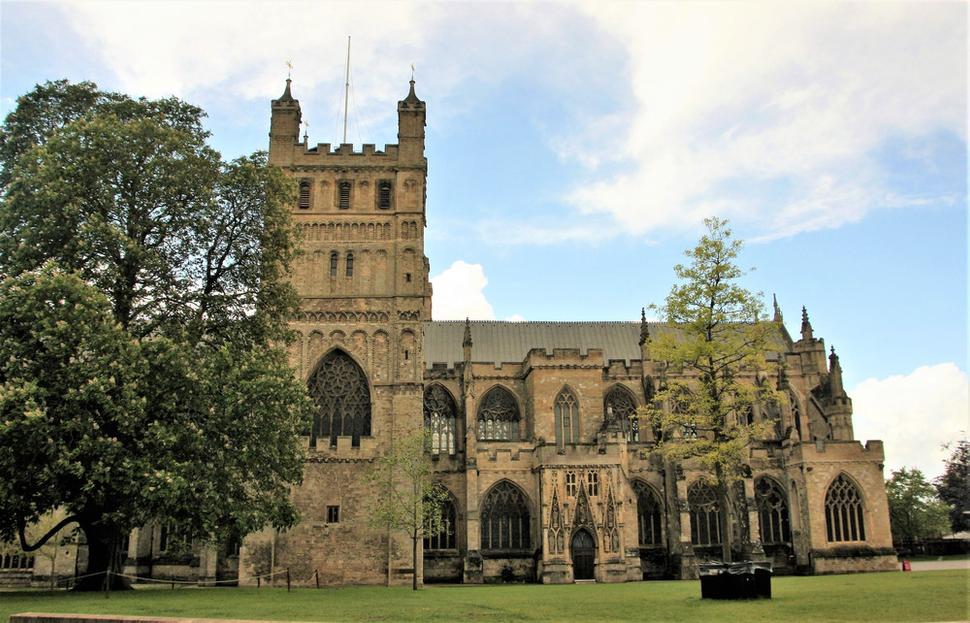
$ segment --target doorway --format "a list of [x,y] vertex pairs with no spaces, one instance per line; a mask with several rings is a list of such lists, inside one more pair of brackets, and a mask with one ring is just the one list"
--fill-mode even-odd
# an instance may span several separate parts
[[595,545],[593,538],[588,531],[582,529],[574,533],[571,544],[571,549],[574,577],[575,580],[589,580],[594,579]]

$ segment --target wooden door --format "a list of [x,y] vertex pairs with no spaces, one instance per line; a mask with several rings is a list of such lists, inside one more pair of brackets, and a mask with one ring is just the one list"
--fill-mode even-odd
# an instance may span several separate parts
[[571,551],[573,564],[574,578],[576,580],[594,579],[595,545],[593,538],[586,530],[579,530],[574,534],[571,544]]

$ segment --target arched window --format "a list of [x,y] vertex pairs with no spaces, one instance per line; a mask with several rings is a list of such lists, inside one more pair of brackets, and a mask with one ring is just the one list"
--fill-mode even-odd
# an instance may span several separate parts
[[480,440],[517,440],[519,436],[519,423],[520,417],[517,404],[512,394],[505,387],[497,386],[487,392],[482,399],[478,411],[478,435]]
[[791,541],[791,535],[788,504],[783,491],[771,478],[760,478],[755,485],[755,500],[759,515],[759,521],[761,541],[767,544],[787,543]]
[[352,436],[352,446],[359,447],[361,436],[369,436],[371,432],[371,409],[369,389],[364,372],[347,353],[335,349],[323,358],[308,381],[309,392],[317,407],[314,423],[311,433],[311,447],[315,447],[318,437],[329,438],[331,448],[336,446],[338,436]]
[[457,516],[455,504],[449,496],[443,502],[441,506],[442,521],[441,530],[435,534],[424,537],[424,551],[457,549]]
[[640,547],[662,545],[661,506],[658,498],[652,487],[638,480],[633,480],[633,488],[637,495],[638,539]]
[[347,252],[346,257],[346,277],[353,277],[353,271],[354,257],[352,252]]
[[424,417],[425,427],[430,437],[430,448],[433,453],[456,454],[456,437],[457,407],[451,395],[445,388],[438,384],[433,384],[426,389],[424,395]]
[[721,544],[721,526],[720,507],[716,493],[713,488],[702,482],[696,482],[688,489],[688,505],[690,514],[691,530],[691,542],[695,545],[705,546]]
[[330,253],[329,261],[330,259],[329,271],[331,277],[336,277],[338,270],[338,252],[334,251]]
[[559,447],[563,447],[567,444],[579,442],[579,416],[578,401],[569,390],[563,389],[556,399],[554,408],[555,414],[556,442]]
[[857,488],[844,474],[840,474],[832,483],[827,492],[825,502],[827,537],[829,542],[863,541],[866,539],[864,521],[864,504],[861,496]]
[[607,426],[611,422],[616,422],[625,433],[630,441],[640,441],[639,423],[636,416],[637,406],[636,401],[630,392],[618,385],[614,385],[604,398],[604,409]]
[[530,514],[528,504],[524,495],[518,487],[507,481],[502,481],[496,485],[487,493],[482,505],[481,516],[481,549],[486,550],[527,550],[530,546]]
[[307,180],[301,180],[299,184],[299,209],[308,209],[310,206],[311,183]]

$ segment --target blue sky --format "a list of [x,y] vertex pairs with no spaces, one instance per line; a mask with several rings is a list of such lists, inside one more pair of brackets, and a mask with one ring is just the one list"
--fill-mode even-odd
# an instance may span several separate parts
[[837,347],[855,404],[857,437],[885,439],[888,468],[914,464],[933,476],[941,470],[939,444],[967,430],[967,13],[966,4],[838,4],[650,3],[436,4],[155,2],[1,3],[0,113],[6,114],[33,84],[51,79],[92,80],[104,88],[153,97],[175,94],[207,109],[213,145],[229,157],[267,147],[269,100],[280,94],[288,60],[292,60],[294,86],[313,142],[339,143],[346,36],[353,35],[350,141],[395,143],[395,102],[405,96],[411,63],[415,64],[418,95],[428,102],[427,151],[430,163],[426,244],[435,284],[435,317],[562,320],[636,319],[640,306],[663,301],[682,251],[696,242],[704,216],[726,216],[747,244],[741,263],[758,268],[746,280],[751,289],[777,294],[790,331],[797,333],[801,304],[808,307],[816,333]]

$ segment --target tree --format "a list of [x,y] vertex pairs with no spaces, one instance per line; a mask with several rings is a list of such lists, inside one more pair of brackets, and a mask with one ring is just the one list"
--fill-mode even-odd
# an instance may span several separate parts
[[893,542],[904,543],[942,536],[949,529],[948,506],[938,498],[935,489],[925,478],[919,469],[908,469],[904,467],[892,472],[890,478],[885,482],[889,506]]
[[[44,515],[35,523],[28,526],[25,532],[28,540],[35,541],[50,531],[53,527],[58,525],[62,526],[55,536],[47,540],[44,545],[38,548],[35,555],[46,559],[50,569],[49,586],[52,591],[56,588],[57,578],[57,562],[61,547],[65,546],[70,544],[75,533],[74,529],[67,529],[67,525],[62,523],[66,516],[64,509],[58,509]],[[21,548],[18,543],[10,541],[0,542],[0,556],[5,554],[20,555],[26,555]]]
[[378,498],[372,509],[370,518],[373,526],[405,531],[412,540],[413,590],[418,590],[419,565],[423,565],[423,560],[419,556],[418,542],[425,537],[437,534],[444,526],[442,518],[442,506],[447,496],[447,491],[433,480],[433,467],[430,456],[426,451],[430,444],[430,439],[424,431],[418,431],[395,440],[393,446],[383,455],[377,459],[368,477],[378,492]]
[[949,521],[953,532],[970,530],[970,440],[965,438],[957,441],[952,453],[945,463],[944,473],[936,479],[935,486],[939,496],[949,507]]
[[[4,125],[0,151],[5,181],[0,209],[0,295],[0,446],[14,450],[0,458],[0,539],[23,535],[24,527],[49,510],[63,506],[87,534],[90,572],[107,571],[117,565],[111,553],[127,530],[154,519],[175,521],[189,536],[207,538],[247,533],[269,522],[283,529],[296,521],[287,490],[302,478],[302,454],[294,439],[309,418],[311,406],[281,347],[289,337],[286,323],[298,299],[285,277],[297,249],[296,232],[288,216],[293,186],[261,153],[224,163],[205,142],[201,110],[174,99],[151,101],[98,92],[92,84],[49,83],[21,98]],[[95,588],[97,579],[80,586]]]
[[[692,462],[707,472],[723,508],[731,510],[739,528],[737,536],[743,548],[749,544],[748,511],[742,485],[750,443],[764,434],[766,427],[753,421],[751,414],[755,403],[768,404],[775,396],[762,374],[766,366],[765,355],[772,332],[777,330],[773,323],[758,321],[763,315],[763,306],[759,297],[736,283],[746,273],[735,264],[743,242],[733,239],[726,222],[712,217],[704,221],[708,231],[695,247],[684,252],[691,261],[689,265],[678,264],[674,269],[680,283],[673,286],[660,311],[664,320],[677,330],[649,337],[651,358],[680,373],[681,380],[664,380],[645,411],[657,434],[657,448],[665,459],[676,462]],[[722,549],[725,560],[732,556],[726,538]]]

